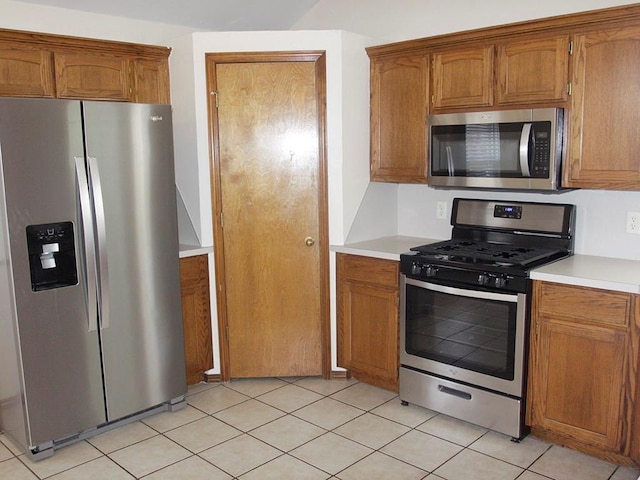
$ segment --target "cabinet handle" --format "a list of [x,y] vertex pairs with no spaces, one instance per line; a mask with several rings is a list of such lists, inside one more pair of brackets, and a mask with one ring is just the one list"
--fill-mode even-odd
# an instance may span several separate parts
[[306,236],[305,241],[306,246],[310,247],[314,245],[315,243],[315,239],[311,237],[307,237]]

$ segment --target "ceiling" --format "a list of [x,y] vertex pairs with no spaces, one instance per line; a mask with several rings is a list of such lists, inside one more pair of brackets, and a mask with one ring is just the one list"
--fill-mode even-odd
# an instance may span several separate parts
[[18,0],[22,2],[83,11],[154,22],[184,26],[206,31],[286,30],[290,28],[320,0],[145,0]]

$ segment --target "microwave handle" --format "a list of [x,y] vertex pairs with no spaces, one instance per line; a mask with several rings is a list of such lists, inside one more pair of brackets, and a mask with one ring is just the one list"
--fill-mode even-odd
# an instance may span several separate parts
[[530,177],[529,160],[528,156],[529,148],[529,140],[531,133],[532,123],[525,123],[522,129],[519,146],[519,155],[521,172],[523,177]]

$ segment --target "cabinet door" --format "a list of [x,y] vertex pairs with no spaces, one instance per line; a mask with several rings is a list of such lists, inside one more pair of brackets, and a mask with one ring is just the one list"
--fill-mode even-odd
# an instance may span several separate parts
[[54,97],[54,85],[52,55],[50,51],[36,49],[20,48],[0,43],[0,96],[43,97]]
[[636,389],[637,353],[637,330],[630,320],[634,314],[632,296],[626,293],[563,285],[545,282],[535,282],[532,315],[532,341],[528,401],[529,405],[528,420],[534,430],[545,438],[564,443],[583,451],[614,461],[620,461],[628,452],[631,413],[633,409],[631,398]]
[[[634,371],[636,376],[635,394],[632,405],[633,417],[631,427],[631,441],[630,456],[636,465],[640,465],[640,367]],[[634,320],[633,324],[637,333],[640,329],[640,295],[634,295]],[[640,365],[640,341],[631,341],[632,351],[632,358],[637,358]]]
[[567,99],[569,48],[569,38],[567,34],[559,37],[503,43],[497,46],[498,85],[497,98],[497,103],[501,105],[518,104],[522,103],[527,104],[539,102],[561,102]]
[[395,391],[398,389],[398,262],[355,256],[338,254],[338,350],[338,365],[350,370],[353,375],[361,381]]
[[587,444],[611,451],[619,451],[621,447],[621,420],[623,416],[624,386],[624,362],[627,345],[625,332],[594,327],[587,327],[543,319],[539,326],[539,344],[537,369],[534,374],[538,382],[534,387],[537,400],[534,410],[534,424]]
[[480,48],[473,48],[449,51],[433,54],[433,95],[432,100],[434,113],[451,109],[485,107],[493,105],[493,94],[494,46],[487,46]]
[[208,267],[208,259],[206,255],[182,258],[180,262],[182,309],[187,380],[188,386],[203,381],[205,371],[213,368],[212,335],[211,324]]
[[573,57],[571,111],[568,158],[564,174],[565,185],[571,187],[640,190],[640,135],[638,129],[640,122],[640,109],[638,105],[640,92],[640,28],[626,28],[592,33],[576,36]]
[[128,57],[94,53],[72,52],[55,52],[56,96],[60,98],[91,99],[130,101],[132,97],[132,70],[131,61]]
[[135,95],[134,101],[140,103],[163,104],[170,104],[169,72],[167,59],[157,60],[141,60],[139,59],[135,61],[135,85],[134,89]]
[[427,146],[426,119],[428,111],[428,58],[424,55],[398,55],[394,56],[372,58],[370,70],[371,80],[371,115],[370,122],[371,134],[371,181],[377,181],[412,183],[425,183],[427,178]]

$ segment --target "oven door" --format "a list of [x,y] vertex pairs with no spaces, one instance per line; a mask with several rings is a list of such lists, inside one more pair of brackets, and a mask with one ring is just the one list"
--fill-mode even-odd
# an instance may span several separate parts
[[401,275],[401,338],[400,363],[405,366],[452,380],[518,397],[523,395],[526,328],[526,293],[512,293],[508,294],[454,287],[424,282]]

